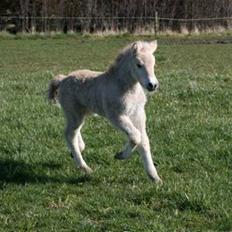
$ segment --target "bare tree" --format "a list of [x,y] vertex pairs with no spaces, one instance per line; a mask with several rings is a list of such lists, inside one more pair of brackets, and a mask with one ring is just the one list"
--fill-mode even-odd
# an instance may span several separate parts
[[[1,8],[4,12],[9,11],[13,14],[22,16],[21,27],[21,31],[34,31],[35,29],[40,31],[57,30],[67,32],[68,30],[77,31],[86,31],[93,32],[99,30],[112,30],[116,31],[121,30],[127,30],[131,32],[142,29],[149,30],[155,27],[154,22],[152,18],[157,10],[160,18],[159,24],[160,30],[171,30],[180,31],[184,28],[191,31],[197,28],[200,30],[217,27],[231,28],[232,20],[219,20],[197,21],[194,19],[232,17],[232,0],[165,0],[112,0],[1,0]],[[161,18],[188,19],[193,19],[186,21],[166,20]],[[41,16],[43,20],[35,20],[34,16]],[[74,19],[74,17],[87,17],[84,19]],[[17,9],[21,9],[19,13]],[[68,16],[70,18],[64,18]],[[54,17],[60,17],[59,19]]]

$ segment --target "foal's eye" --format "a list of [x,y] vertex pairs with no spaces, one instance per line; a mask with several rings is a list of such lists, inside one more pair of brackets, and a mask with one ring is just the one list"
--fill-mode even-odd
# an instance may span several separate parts
[[143,65],[139,63],[137,63],[137,67],[140,68],[142,68]]

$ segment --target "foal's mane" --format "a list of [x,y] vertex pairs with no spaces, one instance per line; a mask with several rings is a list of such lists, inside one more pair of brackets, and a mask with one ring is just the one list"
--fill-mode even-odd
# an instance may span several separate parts
[[110,73],[111,74],[115,72],[119,67],[123,60],[128,57],[131,53],[133,49],[132,47],[132,43],[128,45],[121,50],[115,60],[109,67],[107,71],[107,73]]

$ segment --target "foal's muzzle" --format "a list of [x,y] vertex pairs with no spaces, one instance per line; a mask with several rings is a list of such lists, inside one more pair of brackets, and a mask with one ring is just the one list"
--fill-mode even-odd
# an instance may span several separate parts
[[157,90],[159,88],[159,84],[150,82],[147,84],[147,90],[151,92]]

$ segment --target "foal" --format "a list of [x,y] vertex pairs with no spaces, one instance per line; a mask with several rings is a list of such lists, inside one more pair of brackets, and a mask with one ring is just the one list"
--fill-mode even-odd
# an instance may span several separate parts
[[123,151],[116,154],[115,159],[125,159],[129,158],[132,151],[137,150],[141,156],[146,171],[149,177],[156,182],[162,182],[153,163],[149,141],[146,131],[146,116],[144,108],[146,101],[146,97],[143,88],[149,91],[154,91],[158,89],[159,85],[158,81],[155,76],[154,71],[155,59],[153,55],[157,48],[157,41],[148,42],[138,41],[123,49],[109,69],[103,73],[86,70],[79,70],[69,74],[69,76],[59,75],[50,82],[49,89],[49,100],[55,102],[58,100],[64,112],[67,122],[65,133],[67,144],[72,153],[74,159],[78,167],[88,173],[92,172],[91,168],[85,162],[81,154],[85,147],[81,134],[81,130],[86,116],[92,112],[107,118],[113,125],[125,133],[129,139]]

